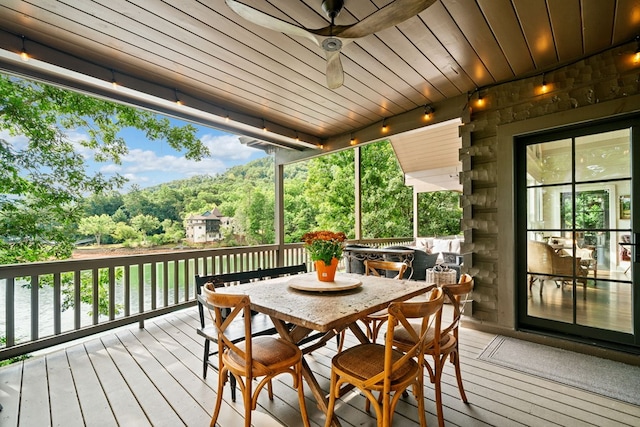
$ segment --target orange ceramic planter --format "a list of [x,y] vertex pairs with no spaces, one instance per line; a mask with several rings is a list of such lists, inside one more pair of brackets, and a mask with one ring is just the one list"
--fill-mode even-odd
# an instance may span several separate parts
[[323,260],[315,261],[315,266],[318,280],[324,282],[334,282],[335,276],[339,260],[335,256],[332,260],[330,265],[326,265]]

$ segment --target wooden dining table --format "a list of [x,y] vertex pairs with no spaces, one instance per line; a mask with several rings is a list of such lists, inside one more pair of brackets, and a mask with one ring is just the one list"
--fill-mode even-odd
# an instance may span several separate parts
[[[387,307],[392,302],[410,299],[426,292],[429,284],[423,281],[398,280],[381,277],[342,273],[336,275],[335,283],[319,282],[315,272],[226,287],[218,292],[250,295],[251,309],[270,316],[280,336],[302,347],[303,355],[308,354],[348,327],[362,343],[369,341],[356,322],[358,319]],[[323,391],[309,365],[303,357],[303,376],[322,410],[326,413],[328,404],[327,393]],[[318,336],[310,345],[307,341],[313,332],[319,332]],[[332,421],[332,426],[341,426],[335,415]],[[351,289],[337,290],[341,287]],[[302,291],[298,288],[309,288]]]

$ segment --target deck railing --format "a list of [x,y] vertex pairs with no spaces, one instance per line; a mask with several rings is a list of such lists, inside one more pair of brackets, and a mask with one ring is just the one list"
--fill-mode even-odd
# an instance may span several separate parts
[[[0,266],[0,336],[5,338],[5,344],[0,346],[0,360],[43,349],[58,344],[128,324],[138,322],[142,328],[146,319],[196,304],[194,278],[196,274],[206,275],[276,267],[279,259],[277,245],[258,246],[197,250],[180,250],[160,253],[9,265]],[[301,243],[285,245],[282,259],[285,266],[307,263],[309,270],[314,269]],[[410,239],[376,239],[357,242],[380,246],[407,243]]]

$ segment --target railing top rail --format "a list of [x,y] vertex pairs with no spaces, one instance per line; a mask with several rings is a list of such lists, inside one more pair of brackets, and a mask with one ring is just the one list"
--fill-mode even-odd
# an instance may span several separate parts
[[122,255],[81,259],[75,259],[17,264],[0,265],[0,278],[26,276],[41,274],[88,270],[96,268],[104,268],[162,262],[167,261],[178,261],[202,257],[244,254],[273,251],[278,249],[278,245],[261,245],[252,246],[187,250],[177,250],[148,254]]

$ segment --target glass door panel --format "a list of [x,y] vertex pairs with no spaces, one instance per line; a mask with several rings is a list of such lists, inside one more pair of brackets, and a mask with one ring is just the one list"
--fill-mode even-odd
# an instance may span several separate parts
[[629,128],[568,138],[530,143],[526,146],[525,163],[526,176],[527,300],[519,306],[526,310],[526,318],[540,324],[550,321],[565,324],[558,329],[583,335],[591,333],[583,327],[629,334],[634,334],[631,247],[631,196],[632,192],[631,133]]

